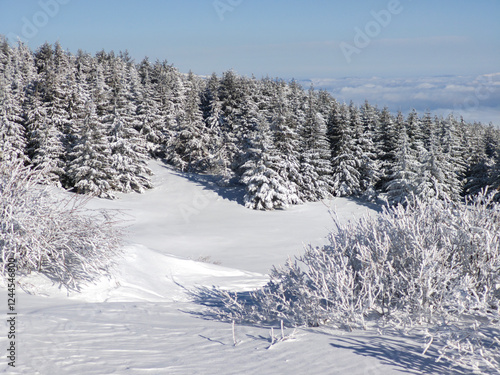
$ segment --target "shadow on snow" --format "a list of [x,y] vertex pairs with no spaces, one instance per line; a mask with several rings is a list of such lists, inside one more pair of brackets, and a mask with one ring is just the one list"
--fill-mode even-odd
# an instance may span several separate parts
[[[304,331],[316,334],[323,334],[331,337],[331,347],[337,349],[344,349],[364,357],[376,358],[382,366],[390,366],[398,370],[411,374],[427,374],[460,375],[470,374],[470,370],[460,367],[445,359],[438,360],[439,354],[435,346],[431,346],[424,355],[422,354],[424,337],[420,335],[411,335],[398,331],[388,332],[382,336],[368,336],[364,334],[360,336],[353,332],[347,336],[326,332],[321,329],[302,327]],[[202,319],[220,321],[228,323],[235,321],[239,324],[259,328],[279,327],[280,321],[257,324],[249,322],[241,321],[242,316],[232,316],[231,310],[228,306],[227,294],[216,288],[199,287],[194,290],[186,290],[196,304],[207,308],[202,311],[184,311]],[[259,308],[251,292],[230,292],[231,296],[240,304],[249,307]],[[268,338],[255,336],[254,339],[266,339]]]
[[455,365],[447,360],[442,359],[437,363],[439,355],[436,349],[431,347],[424,356],[422,353],[422,349],[418,342],[422,340],[422,337],[409,337],[403,334],[398,334],[398,340],[385,336],[373,336],[369,340],[352,337],[335,337],[330,345],[334,348],[339,349],[346,349],[358,355],[378,359],[382,365],[387,365],[410,374],[431,374],[454,375],[462,375],[469,374],[470,371]]
[[161,166],[169,171],[173,174],[183,178],[200,186],[205,190],[213,191],[214,192],[224,199],[235,202],[243,206],[244,204],[245,187],[241,184],[233,182],[226,186],[222,186],[223,177],[215,175],[201,174],[185,172],[180,171],[165,163]]
[[[223,184],[224,176],[185,172],[179,171],[164,161],[162,167],[169,170],[173,174],[189,181],[201,187],[205,190],[214,192],[222,198],[236,203],[244,207],[245,185],[233,180],[228,184]],[[376,198],[373,202],[365,198],[356,196],[344,197],[344,198],[359,205],[375,211],[376,212],[381,212],[386,203],[382,199]],[[326,205],[328,207],[328,199],[325,199]]]

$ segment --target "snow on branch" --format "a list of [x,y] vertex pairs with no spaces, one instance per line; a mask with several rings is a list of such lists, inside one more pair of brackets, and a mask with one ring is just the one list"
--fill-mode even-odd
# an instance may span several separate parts
[[435,345],[442,345],[440,356],[466,367],[480,369],[493,368],[500,372],[500,342],[494,337],[499,331],[498,323],[500,316],[500,204],[493,201],[493,196],[484,192],[466,205],[437,200],[421,201],[417,198],[405,207],[401,205],[386,208],[379,216],[366,217],[354,223],[342,224],[336,220],[336,230],[329,235],[329,244],[321,248],[309,246],[303,255],[294,261],[290,260],[283,266],[272,270],[269,284],[250,294],[240,295],[215,289],[211,291],[198,291],[197,300],[209,295],[212,303],[208,306],[212,316],[220,319],[259,324],[275,323],[281,320],[290,325],[314,327],[328,325],[346,329],[366,329],[376,324],[387,324],[394,327],[419,327],[426,332],[425,341]]
[[43,178],[43,171],[31,169],[23,166],[22,162],[1,162],[0,167],[0,270],[5,276],[7,260],[11,258],[17,259],[18,271],[24,275],[34,271],[41,273],[69,288],[78,289],[81,283],[91,281],[100,275],[106,273],[116,255],[120,252],[121,232],[112,214],[108,212],[96,212],[85,209],[86,199],[79,197],[61,199],[56,197],[40,184]]

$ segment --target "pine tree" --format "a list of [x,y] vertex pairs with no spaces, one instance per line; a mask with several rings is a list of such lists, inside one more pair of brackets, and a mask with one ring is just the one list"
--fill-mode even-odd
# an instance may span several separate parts
[[0,74],[0,160],[6,160],[25,159],[26,138],[25,134],[25,130],[23,126],[22,110],[19,104],[12,95],[12,91],[10,85],[5,81],[4,76]]
[[411,146],[410,141],[402,114],[399,113],[396,120],[397,125],[397,129],[400,135],[400,139],[395,154],[395,164],[393,168],[393,172],[385,186],[387,193],[387,197],[390,204],[404,204],[417,193],[418,179],[421,169],[420,163],[417,160],[416,152]]
[[138,132],[132,127],[130,123],[124,121],[120,116],[116,116],[112,125],[111,133],[109,137],[112,163],[111,166],[113,173],[112,190],[128,193],[134,191],[142,194],[145,190],[153,187],[152,183],[149,177],[152,173],[146,163],[146,151],[142,146],[142,140]]
[[485,137],[485,147],[486,155],[488,156],[490,165],[488,169],[488,185],[490,190],[496,191],[496,200],[500,200],[500,130],[494,127],[492,123],[486,128]]
[[146,152],[143,141],[136,129],[140,127],[136,117],[137,103],[140,99],[139,78],[134,65],[130,61],[126,53],[118,57],[110,58],[109,63],[111,67],[110,74],[107,78],[110,102],[109,109],[110,113],[103,116],[103,127],[111,129],[108,136],[111,153],[112,167],[114,174],[114,179],[112,183],[112,189],[116,191],[127,192],[135,191],[140,193],[153,186],[148,176],[152,174],[146,164]]
[[7,78],[6,74],[7,68],[11,65],[12,55],[13,54],[12,49],[9,44],[7,40],[4,36],[0,34],[0,76]]
[[[67,111],[69,115],[69,121],[64,131],[64,143],[66,156],[70,152],[76,140],[79,131],[78,126],[79,122],[78,120],[84,117],[85,108],[85,104],[93,98],[93,87],[99,81],[97,77],[97,61],[88,54],[79,50],[74,62],[75,66],[74,73],[74,83],[70,88]],[[65,160],[67,163],[67,156]]]
[[287,102],[288,96],[286,95],[287,87],[283,81],[278,81],[273,85],[274,89],[271,94],[269,119],[273,136],[274,144],[278,158],[277,165],[278,172],[286,183],[286,187],[289,194],[289,204],[297,204],[303,202],[300,198],[301,193],[302,177],[300,171],[300,142],[297,131],[297,125],[294,121]]
[[[466,138],[468,143],[466,147],[468,148],[466,162],[468,166],[465,173],[465,179],[463,191],[465,196],[473,196],[477,194],[482,190],[488,187],[490,180],[490,172],[494,164],[493,155],[491,155],[492,146],[491,142],[492,138],[488,136],[485,127],[481,124],[475,123],[465,129],[467,130]],[[486,151],[488,147],[489,152]]]
[[187,90],[186,83],[181,73],[171,66],[163,64],[160,75],[159,88],[161,92],[165,92],[165,98],[162,104],[162,114],[164,125],[162,130],[164,142],[163,144],[164,156],[167,160],[172,156],[168,154],[171,142],[171,138],[175,136],[176,130],[180,121],[180,119],[185,118],[185,112],[186,94]]
[[415,151],[415,155],[419,158],[425,156],[426,152],[424,145],[425,139],[421,121],[416,110],[414,109],[407,115],[406,126],[410,147]]
[[318,110],[314,91],[312,86],[309,91],[307,102],[307,109],[305,121],[301,129],[302,152],[300,161],[301,171],[302,194],[301,199],[305,201],[314,201],[331,197],[333,192],[332,187],[333,184],[332,179],[331,150],[327,135],[327,129],[326,122]]
[[221,101],[222,105],[223,127],[222,131],[223,137],[222,142],[225,155],[230,164],[231,172],[236,175],[240,174],[240,167],[245,163],[249,146],[248,141],[249,132],[248,127],[255,127],[249,131],[251,132],[255,130],[256,121],[255,114],[259,111],[254,100],[253,100],[249,81],[245,81],[242,77],[238,77],[233,71],[228,71],[223,73],[220,83],[219,97]]
[[497,150],[495,159],[495,163],[491,166],[490,171],[488,183],[490,187],[491,190],[496,192],[495,200],[500,201],[500,145],[499,143],[499,148]]
[[361,193],[361,180],[360,165],[361,161],[358,157],[362,153],[356,140],[356,130],[351,121],[351,112],[348,106],[344,104],[336,111],[332,112],[329,122],[330,131],[333,147],[333,157],[332,161],[333,169],[333,187],[334,195],[339,196],[349,196]]
[[450,199],[457,201],[459,200],[463,190],[463,183],[466,170],[466,166],[464,158],[464,148],[458,128],[459,125],[455,118],[451,114],[443,121],[441,121],[441,138],[436,140],[437,144],[436,148],[441,151],[443,159],[442,164],[442,168],[445,174],[445,180],[449,190]]
[[63,159],[66,151],[63,142],[63,133],[56,127],[55,123],[48,118],[47,110],[39,96],[37,92],[30,97],[30,109],[27,114],[26,123],[29,143],[27,149],[29,157],[33,166],[43,170],[43,179],[45,183],[61,186],[61,182],[64,178],[65,174],[65,164]]
[[[360,187],[363,194],[372,199],[376,196],[375,187],[380,179],[380,164],[377,157],[379,152],[377,148],[376,140],[376,136],[379,126],[379,120],[376,108],[372,107],[366,100],[364,104],[361,108],[359,116],[361,121],[361,125],[353,125],[358,131],[357,138],[357,142],[361,151],[360,175]],[[355,119],[357,115],[351,115],[351,120]]]
[[333,107],[338,105],[338,104],[334,98],[325,90],[319,90],[317,94],[317,110],[321,115],[324,119],[328,119],[329,116]]
[[33,54],[29,48],[19,40],[17,47],[13,50],[14,54],[13,56],[14,72],[14,77],[10,78],[13,83],[13,93],[17,101],[22,107],[23,113],[27,112],[27,104],[29,97],[33,92],[36,85],[37,79],[35,64]]
[[246,193],[244,198],[246,207],[261,210],[271,210],[279,208],[286,208],[291,201],[296,201],[297,197],[290,193],[287,189],[287,181],[284,180],[277,171],[279,159],[273,144],[271,135],[268,124],[263,120],[259,125],[252,140],[252,147],[248,149],[252,153],[247,161],[242,167],[243,173],[240,181],[246,186]]
[[377,158],[380,164],[380,180],[376,188],[382,189],[389,179],[393,172],[393,167],[395,163],[395,157],[398,144],[399,135],[396,129],[396,126],[394,118],[387,107],[385,107],[380,114],[379,120],[380,126],[379,133],[377,137],[379,146],[378,151],[378,156]]
[[431,132],[429,150],[427,151],[423,160],[422,167],[417,180],[417,185],[415,195],[422,200],[437,199],[447,201],[458,201],[460,196],[459,184],[456,172],[449,152],[443,152],[443,145],[439,145],[439,137]]
[[238,177],[241,173],[240,167],[248,160],[250,152],[249,149],[253,147],[253,141],[250,136],[259,129],[261,122],[269,122],[266,111],[262,111],[265,99],[262,95],[257,79],[253,78],[241,80],[240,93],[240,98],[241,102],[239,108],[239,114],[237,122],[233,124],[233,131],[236,141],[236,147],[237,151],[233,162],[233,169]]
[[100,197],[110,198],[114,197],[111,191],[117,178],[116,172],[113,168],[113,163],[112,152],[105,129],[100,122],[96,112],[96,106],[92,101],[86,104],[84,118],[81,120],[79,136],[70,154],[70,162],[68,168],[68,176],[75,191],[82,194],[88,194]]
[[203,93],[202,100],[202,108],[205,125],[208,135],[207,147],[209,156],[207,162],[207,171],[223,176],[226,178],[231,175],[230,168],[230,162],[227,155],[226,149],[223,144],[223,136],[222,132],[224,127],[224,119],[222,111],[222,103],[219,97],[219,92],[220,84],[217,76],[214,72],[208,81]]
[[306,114],[307,99],[307,95],[304,90],[300,84],[293,80],[289,83],[289,87],[287,97],[292,118],[293,122],[300,126],[305,122]]
[[431,149],[431,145],[435,141],[434,137],[438,137],[437,123],[439,123],[437,118],[432,118],[431,112],[426,112],[423,117],[421,121],[422,126],[423,142],[424,148],[429,151]]
[[28,84],[26,80],[33,78],[29,73],[27,66],[31,62],[28,55],[24,55],[26,48],[20,43],[17,49],[12,49],[5,38],[0,37],[0,152],[5,160],[21,159],[26,161],[26,134],[24,124],[25,120],[24,116],[25,108],[25,86]]
[[139,65],[139,77],[141,81],[141,88],[142,92],[139,100],[137,104],[137,118],[140,135],[144,139],[146,149],[150,156],[156,157],[160,155],[160,145],[166,143],[163,130],[164,120],[160,110],[161,106],[161,98],[156,93],[155,81],[153,72],[153,68],[146,57]]
[[165,61],[161,62],[157,61],[151,66],[146,60],[141,63],[139,74],[143,83],[142,102],[138,103],[139,124],[141,136],[146,140],[146,145],[151,156],[163,158],[167,156],[166,151],[167,145],[177,123],[176,119],[180,111],[182,111],[183,91],[183,83],[179,73],[170,65]]
[[67,178],[65,174],[66,154],[70,147],[69,143],[73,140],[75,130],[72,124],[72,118],[77,110],[72,102],[74,91],[77,86],[76,77],[76,67],[72,56],[63,51],[59,43],[52,46],[47,43],[39,48],[35,54],[35,62],[38,72],[38,79],[37,84],[30,98],[30,109],[28,110],[27,121],[29,152],[32,162],[36,166],[45,166],[46,181],[59,185],[63,181],[66,185]]
[[184,110],[177,118],[177,124],[174,134],[170,139],[167,151],[167,160],[182,171],[197,172],[203,172],[208,168],[210,156],[209,147],[209,141],[210,135],[203,119],[203,115],[201,108],[200,90],[196,79],[192,73],[190,73],[186,83],[186,97],[184,106]]

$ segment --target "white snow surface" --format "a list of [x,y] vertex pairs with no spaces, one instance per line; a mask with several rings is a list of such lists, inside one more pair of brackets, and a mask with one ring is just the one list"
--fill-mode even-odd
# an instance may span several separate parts
[[[350,332],[326,329],[298,329],[291,339],[271,345],[270,327],[235,326],[236,346],[234,344],[231,324],[205,319],[197,313],[204,310],[192,301],[187,291],[197,286],[218,286],[236,291],[252,290],[267,283],[267,273],[271,268],[302,252],[304,244],[321,245],[333,225],[329,207],[344,221],[376,212],[369,205],[344,198],[292,207],[284,211],[261,212],[247,209],[237,202],[238,190],[217,188],[210,177],[177,173],[159,163],[153,162],[155,188],[143,194],[120,195],[118,200],[92,199],[88,208],[120,209],[128,224],[127,245],[112,274],[82,288],[80,293],[66,291],[43,276],[33,275],[18,280],[16,308],[16,368],[7,366],[7,291],[3,285],[0,292],[4,315],[0,346],[3,352],[0,358],[0,372],[11,374],[301,374],[355,374],[445,373],[445,368],[434,363],[433,359],[422,355],[422,343],[397,335],[381,335],[370,332]],[[285,326],[285,334],[290,336],[294,330]],[[281,336],[280,328],[274,327],[274,335]]]

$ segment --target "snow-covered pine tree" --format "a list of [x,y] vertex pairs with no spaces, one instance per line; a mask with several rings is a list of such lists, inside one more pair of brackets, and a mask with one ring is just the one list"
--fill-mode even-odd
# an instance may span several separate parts
[[394,118],[386,106],[381,112],[379,118],[379,123],[380,125],[377,137],[378,151],[378,156],[377,158],[380,164],[380,180],[376,188],[382,189],[389,179],[393,172],[393,167],[395,163],[395,157],[398,143],[399,135],[396,130],[395,122]]
[[23,107],[23,111],[25,114],[28,97],[33,92],[37,77],[33,54],[32,52],[23,42],[19,41],[17,47],[13,49],[14,55],[14,72],[15,76],[12,80],[15,86],[14,92],[17,100]]
[[[95,59],[89,54],[79,50],[74,60],[75,68],[75,81],[70,88],[68,114],[69,112],[69,123],[64,133],[65,139],[66,155],[71,150],[79,130],[77,127],[78,123],[78,119],[81,119],[85,110],[85,105],[93,96],[94,89],[93,88],[96,83],[99,82],[98,77],[97,60]],[[102,87],[104,87],[104,83],[102,83]]]
[[153,67],[146,57],[139,65],[138,70],[142,91],[137,104],[137,118],[140,135],[144,139],[146,149],[150,156],[157,157],[160,153],[160,145],[165,143],[163,130],[164,120],[160,110],[162,106],[162,98],[156,95],[156,84],[153,71]]
[[497,156],[495,160],[495,164],[491,167],[490,172],[490,177],[488,182],[491,190],[495,191],[496,192],[495,199],[496,201],[500,201],[500,149],[498,149],[497,154]]
[[7,67],[11,65],[12,55],[13,53],[8,41],[5,37],[4,35],[0,34],[0,76],[2,76],[5,78]]
[[[362,193],[372,199],[376,196],[375,187],[380,179],[380,163],[378,159],[379,149],[378,150],[377,134],[379,130],[379,117],[377,109],[369,104],[366,100],[360,110],[361,126],[356,126],[358,130],[357,141],[361,150],[362,159],[360,167],[361,176],[360,177],[360,185]],[[357,117],[352,115],[351,120]]]
[[[89,79],[91,87],[91,96],[87,99],[87,103],[90,99],[95,105],[95,111],[100,121],[108,121],[107,116],[112,112],[110,106],[111,102],[109,88],[106,82],[106,70],[109,70],[106,66],[107,54],[103,51],[97,53],[93,61],[94,63],[90,74],[89,75]],[[86,111],[82,111],[83,114]]]
[[207,171],[222,176],[226,179],[231,175],[230,166],[230,162],[227,155],[226,147],[224,147],[222,131],[224,127],[224,119],[222,111],[222,103],[219,97],[219,92],[220,84],[217,76],[214,72],[209,79],[203,91],[202,100],[202,108],[206,131],[208,132],[209,136],[207,147],[209,156],[207,163]]
[[190,72],[185,83],[186,91],[184,109],[177,117],[177,124],[175,128],[174,135],[170,138],[167,150],[167,160],[173,165],[183,171],[196,172],[202,172],[207,170],[210,157],[209,149],[210,135],[203,119],[203,114],[201,108],[201,100],[200,96],[201,92],[197,78]]
[[333,156],[332,160],[333,172],[333,187],[334,195],[339,196],[349,196],[361,193],[361,185],[360,180],[361,176],[360,169],[360,161],[361,150],[356,140],[356,129],[351,121],[351,113],[350,109],[346,104],[342,104],[339,108],[331,113],[329,121],[330,135],[333,146]]
[[60,186],[65,174],[65,164],[63,160],[66,150],[63,143],[63,135],[54,122],[48,119],[47,108],[43,104],[38,92],[34,92],[29,99],[29,109],[26,118],[26,126],[28,137],[28,141],[27,152],[33,166],[43,170],[40,180],[45,183]]
[[426,153],[426,150],[424,145],[425,141],[424,133],[421,121],[416,110],[412,109],[408,115],[406,121],[406,127],[408,135],[408,139],[411,147],[415,152],[416,157],[420,159],[424,157]]
[[445,180],[448,185],[450,193],[450,198],[455,201],[458,201],[463,191],[463,184],[466,168],[466,164],[464,158],[464,146],[462,143],[462,137],[459,133],[459,123],[451,113],[446,119],[440,121],[440,137],[437,148],[442,152],[444,160],[443,164],[449,164],[448,167],[442,166],[443,170],[445,173]]
[[[301,139],[302,133],[302,128],[306,118],[307,106],[307,94],[304,90],[301,84],[294,80],[291,80],[288,84],[286,92],[286,101],[290,117],[289,121],[293,129],[294,128],[298,138],[297,150],[298,154],[299,162],[301,161],[304,150],[304,143]],[[302,180],[300,169],[299,170],[299,176],[295,180],[299,187],[299,196],[302,201],[308,200],[303,198],[308,195],[303,189],[304,184]]]
[[184,79],[180,72],[165,61],[161,63],[156,62],[154,66],[154,75],[156,82],[156,96],[161,100],[159,108],[162,121],[162,126],[160,132],[161,136],[161,140],[159,156],[163,157],[168,159],[168,147],[170,139],[174,134],[177,123],[177,119],[184,114],[185,95],[186,91]]
[[251,146],[248,150],[248,159],[241,168],[242,172],[241,181],[246,186],[246,193],[244,199],[246,208],[262,210],[270,210],[282,208],[286,208],[290,202],[296,200],[296,196],[287,190],[287,181],[281,177],[279,173],[279,157],[273,144],[271,133],[268,123],[262,119],[259,123],[250,140]]
[[142,92],[139,100],[137,104],[138,125],[141,136],[146,140],[146,146],[151,156],[159,158],[166,158],[166,150],[168,142],[173,133],[176,122],[176,117],[182,109],[182,105],[184,92],[184,87],[180,73],[165,61],[161,62],[157,60],[152,66],[146,58],[139,66],[139,75],[142,85]]
[[485,139],[486,147],[485,146],[486,153],[491,161],[488,176],[488,185],[491,190],[496,191],[495,199],[500,201],[500,130],[494,127],[492,123],[490,123],[486,130],[486,135]]
[[265,99],[262,94],[259,83],[254,77],[250,78],[239,77],[239,83],[235,87],[237,91],[233,93],[233,99],[235,103],[239,103],[236,111],[233,106],[233,117],[225,115],[226,122],[232,121],[230,134],[234,137],[235,143],[231,146],[235,149],[232,168],[236,175],[240,176],[242,171],[240,168],[248,159],[251,153],[250,149],[254,147],[253,145],[252,134],[257,131],[261,122],[268,122],[265,111],[261,111]]
[[273,136],[275,150],[278,158],[276,167],[278,172],[285,182],[289,197],[288,200],[290,204],[297,204],[302,203],[301,196],[302,177],[300,171],[300,142],[297,131],[297,125],[290,111],[290,106],[287,102],[288,97],[287,93],[288,87],[284,81],[277,81],[272,83],[273,90],[271,93],[269,113],[269,119]]
[[112,163],[111,168],[113,169],[114,179],[112,185],[113,190],[127,193],[134,191],[142,194],[145,190],[153,187],[152,183],[149,176],[153,174],[147,166],[146,159],[147,161],[146,150],[142,147],[143,143],[138,132],[132,127],[130,123],[125,121],[118,115],[114,119],[109,137],[110,146],[112,157]]
[[439,132],[436,126],[440,123],[437,118],[433,118],[430,112],[426,112],[422,118],[421,121],[424,148],[429,151],[431,148],[431,144],[435,144],[433,137],[439,137]]
[[64,132],[68,125],[70,114],[68,113],[70,96],[76,80],[75,73],[75,67],[72,56],[63,51],[59,43],[55,44],[51,53],[51,46],[46,43],[39,48],[35,55],[35,62],[38,67],[39,78],[37,90],[41,93],[41,97],[47,113],[49,120],[53,122],[55,126],[60,132]]
[[94,103],[90,101],[86,104],[84,116],[80,121],[78,138],[69,155],[70,160],[67,173],[72,186],[76,192],[83,194],[88,194],[106,198],[113,198],[112,189],[116,180],[116,172],[113,168],[113,159],[110,145],[108,139],[106,129],[100,121],[96,113],[96,107]]
[[327,128],[325,120],[317,108],[316,97],[313,87],[311,87],[308,94],[306,118],[300,130],[302,145],[302,152],[300,161],[301,181],[301,194],[300,198],[305,201],[314,201],[324,199],[332,196],[333,190],[331,155],[331,148],[327,136]]
[[306,115],[307,95],[302,87],[299,83],[293,80],[289,84],[289,89],[287,92],[287,102],[288,102],[293,122],[300,126],[305,122]]
[[138,126],[135,114],[138,94],[138,76],[134,65],[129,62],[126,54],[121,57],[115,57],[109,62],[112,66],[112,75],[108,81],[111,103],[110,107],[111,113],[106,116],[107,121],[103,126],[110,129],[108,137],[111,151],[112,167],[114,174],[114,179],[112,185],[113,190],[127,193],[133,191],[141,193],[146,189],[153,187],[149,177],[152,173],[146,164],[146,152],[143,140],[137,130]]
[[443,145],[439,145],[439,138],[431,129],[430,136],[430,141],[429,148],[423,159],[422,166],[417,179],[417,185],[415,194],[422,202],[430,199],[436,199],[446,201],[458,201],[460,193],[458,183],[458,178],[449,154],[443,151]]
[[485,129],[483,135],[484,148],[486,156],[493,159],[498,156],[498,151],[500,144],[500,132],[491,122]]
[[[345,108],[345,104],[341,104],[336,102],[331,108],[330,113],[328,114],[326,126],[327,126],[327,135],[332,153],[332,156],[335,156],[336,149],[336,145],[341,135],[339,131],[341,121],[348,121],[348,112],[342,112]],[[341,116],[344,115],[345,119]]]
[[418,178],[421,170],[421,166],[417,159],[416,152],[411,146],[408,132],[403,115],[399,112],[396,118],[396,128],[400,136],[397,148],[395,154],[395,163],[393,167],[393,171],[388,181],[385,186],[387,193],[388,202],[393,205],[404,204],[415,195],[418,184]]
[[465,196],[472,196],[476,195],[484,189],[488,187],[490,180],[490,172],[494,162],[491,153],[491,143],[488,147],[490,151],[489,153],[486,152],[489,137],[487,136],[487,132],[484,126],[479,123],[474,123],[465,128],[466,132],[467,148],[467,158],[466,160],[467,168],[465,172],[465,179],[463,191]]
[[27,161],[25,154],[26,143],[25,118],[25,103],[28,80],[34,78],[34,66],[29,70],[28,65],[34,63],[30,55],[24,55],[26,48],[21,42],[17,48],[12,49],[4,38],[0,36],[0,150],[5,160],[10,160],[19,159]]
[[25,160],[26,137],[24,125],[23,110],[24,88],[19,80],[19,72],[16,66],[17,64],[15,51],[11,48],[6,39],[2,36],[0,39],[0,159],[5,160],[13,160],[18,159]]
[[[72,101],[74,100],[74,93],[77,87],[76,76],[76,68],[73,57],[64,51],[58,42],[53,47],[47,43],[39,48],[35,54],[35,61],[38,71],[38,81],[29,99],[29,109],[27,113],[27,123],[29,147],[29,152],[32,162],[36,166],[43,166],[46,175],[45,180],[49,183],[59,184],[67,181],[67,176],[65,176],[66,154],[70,147],[69,143],[72,141],[75,130],[72,124],[72,118],[78,110]],[[44,109],[37,109],[40,104]]]
[[249,150],[254,148],[253,134],[256,132],[264,121],[269,129],[269,114],[266,102],[269,102],[270,95],[263,91],[262,81],[260,82],[253,77],[242,81],[242,94],[241,115],[237,127],[236,135],[238,152],[235,160],[234,169],[237,175],[241,174],[240,168],[248,159],[253,152]]
[[22,114],[22,109],[19,103],[12,94],[12,91],[9,83],[5,79],[3,74],[0,74],[0,160],[6,160],[25,159],[26,138],[23,124],[24,120],[21,116]]
[[324,119],[328,119],[329,116],[333,107],[338,105],[337,101],[325,90],[321,89],[320,91],[319,89],[316,95],[316,99],[317,111],[321,114]]
[[255,83],[238,76],[232,71],[228,71],[223,73],[220,83],[219,97],[222,104],[223,127],[222,131],[223,137],[222,142],[224,151],[230,164],[232,173],[236,175],[240,173],[239,168],[246,162],[245,158],[249,147],[248,140],[248,132],[244,130],[253,122],[255,126],[255,116],[258,111],[256,103],[251,96],[256,92],[251,93],[250,84],[255,85]]

